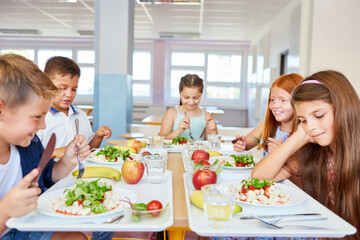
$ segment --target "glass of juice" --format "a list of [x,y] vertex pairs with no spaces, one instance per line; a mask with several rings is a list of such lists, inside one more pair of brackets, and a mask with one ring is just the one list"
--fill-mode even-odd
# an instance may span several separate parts
[[204,202],[204,211],[206,218],[207,216],[209,226],[213,228],[227,228],[229,223],[232,218],[234,207],[236,193],[236,189],[232,185],[228,184],[209,184],[211,185],[206,185],[201,188],[203,194]]

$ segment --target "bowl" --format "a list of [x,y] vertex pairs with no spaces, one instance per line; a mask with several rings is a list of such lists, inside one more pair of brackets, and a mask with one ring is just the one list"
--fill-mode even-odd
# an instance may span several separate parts
[[130,221],[134,222],[149,221],[154,221],[161,222],[166,221],[169,215],[170,211],[170,205],[168,202],[167,204],[163,204],[163,208],[158,210],[154,210],[148,211],[147,210],[141,211],[143,210],[128,209],[129,212],[128,213],[130,220]]

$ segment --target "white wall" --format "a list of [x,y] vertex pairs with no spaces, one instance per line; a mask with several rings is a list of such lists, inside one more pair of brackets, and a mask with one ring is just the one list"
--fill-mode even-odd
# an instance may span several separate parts
[[[289,5],[263,32],[256,40],[252,42],[252,48],[264,39],[268,39],[268,52],[266,62],[268,61],[269,67],[276,69],[277,77],[279,74],[279,57],[280,53],[287,49],[295,51],[298,47],[298,53],[299,61],[294,61],[298,66],[298,73],[305,76],[321,70],[332,69],[339,71],[346,75],[359,94],[360,92],[360,13],[360,0],[355,0],[293,0]],[[298,27],[300,33],[295,39],[293,30]],[[297,14],[300,14],[301,18],[298,22],[296,19]]]
[[310,60],[311,61],[310,68],[311,73],[326,69],[333,69],[342,72],[351,82],[359,95],[360,91],[360,13],[360,0],[317,0],[314,1],[312,35],[311,40],[312,42]]

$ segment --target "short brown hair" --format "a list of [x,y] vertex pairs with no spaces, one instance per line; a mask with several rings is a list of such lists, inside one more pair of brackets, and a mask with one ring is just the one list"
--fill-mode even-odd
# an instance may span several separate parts
[[57,74],[61,75],[62,76],[70,74],[71,78],[75,76],[79,76],[80,77],[81,72],[79,67],[77,63],[73,60],[69,58],[60,56],[54,56],[47,60],[44,71],[47,76],[51,79]]
[[31,61],[22,56],[14,54],[8,54],[0,56],[0,99],[11,108],[15,108],[19,106],[23,105],[29,101],[33,93],[43,98],[50,98],[56,95],[58,90],[49,78]]

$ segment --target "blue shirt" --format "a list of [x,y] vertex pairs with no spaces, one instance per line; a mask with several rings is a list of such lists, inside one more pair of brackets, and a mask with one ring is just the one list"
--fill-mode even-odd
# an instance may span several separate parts
[[[19,152],[20,156],[20,160],[23,176],[24,176],[31,172],[35,168],[37,168],[44,150],[43,145],[36,134],[31,141],[30,145],[26,147],[16,146]],[[40,187],[43,192],[54,184],[52,180],[52,173],[53,167],[55,163],[52,158],[44,168],[42,172],[38,182]]]
[[[284,142],[289,138],[290,134],[289,132],[283,132],[280,130],[280,126],[279,125],[276,131],[275,136],[272,138],[276,138],[274,139],[279,140],[281,138],[284,140],[281,142]],[[263,156],[264,157],[270,153],[268,151],[264,151]]]
[[[202,115],[201,115],[198,117],[191,117],[190,120],[190,127],[192,135],[195,139],[195,140],[204,140],[204,136],[200,139],[200,136],[205,127],[206,127],[205,112],[206,111],[202,110]],[[174,123],[173,130],[171,131],[175,131],[179,126],[180,120],[182,120],[185,116],[181,114],[178,108],[179,107],[176,108],[177,112],[177,117]],[[184,132],[179,135],[179,136],[188,138],[189,140],[190,138],[189,132],[190,133],[189,129],[186,129]]]

